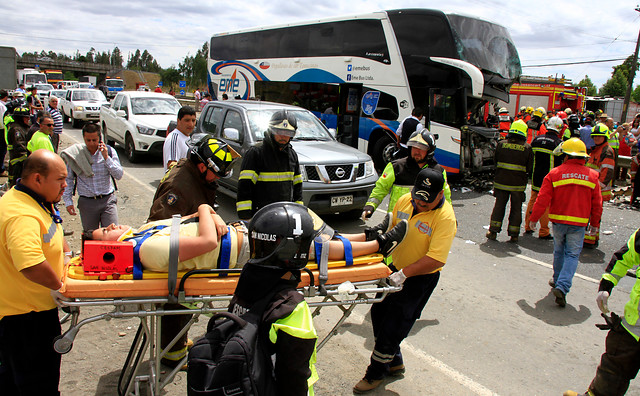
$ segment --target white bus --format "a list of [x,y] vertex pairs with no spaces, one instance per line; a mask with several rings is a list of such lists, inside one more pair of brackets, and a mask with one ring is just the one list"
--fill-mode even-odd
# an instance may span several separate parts
[[257,99],[297,105],[311,110],[330,128],[336,128],[338,140],[358,148],[372,156],[378,168],[382,168],[395,150],[398,139],[395,132],[400,122],[409,115],[414,107],[425,109],[425,123],[439,139],[435,158],[450,173],[481,171],[492,167],[497,130],[487,127],[488,103],[509,100],[509,88],[521,75],[520,59],[508,32],[504,27],[478,18],[423,9],[403,9],[269,27],[264,27],[214,35],[211,39],[208,80],[210,93],[219,99],[225,94],[231,99]]

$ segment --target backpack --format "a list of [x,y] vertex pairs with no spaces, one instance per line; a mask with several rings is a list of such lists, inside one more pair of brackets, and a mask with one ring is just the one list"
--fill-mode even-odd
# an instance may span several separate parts
[[259,301],[247,312],[240,316],[227,312],[217,313],[210,319],[205,336],[197,341],[189,351],[187,377],[188,396],[203,395],[218,395],[222,396],[249,395],[255,396],[276,395],[276,384],[273,365],[268,349],[269,341],[260,323],[266,307],[282,288],[277,288]]

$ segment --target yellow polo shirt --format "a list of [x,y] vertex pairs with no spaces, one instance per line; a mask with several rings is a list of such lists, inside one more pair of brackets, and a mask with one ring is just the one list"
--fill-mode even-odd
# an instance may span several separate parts
[[20,271],[39,264],[47,260],[56,274],[62,279],[64,258],[63,247],[63,230],[61,225],[54,223],[50,214],[35,201],[32,197],[25,193],[12,188],[0,200],[0,274],[0,319],[5,316],[24,314],[32,311],[39,312],[57,308],[50,294],[50,289],[28,280]]
[[442,206],[433,210],[417,214],[412,217],[413,209],[411,202],[411,193],[407,193],[398,199],[393,211],[393,223],[394,227],[401,219],[407,219],[409,223],[408,232],[404,240],[392,253],[393,264],[399,270],[412,264],[422,257],[427,256],[443,263],[446,262],[457,228],[455,215],[451,204],[445,200]]

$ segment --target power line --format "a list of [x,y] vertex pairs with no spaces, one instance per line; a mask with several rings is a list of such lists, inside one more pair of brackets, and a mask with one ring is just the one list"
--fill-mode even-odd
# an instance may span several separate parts
[[[56,41],[78,42],[98,44],[104,44],[117,45],[118,41],[114,40],[110,41],[88,40],[65,38],[38,36],[24,34],[0,32],[0,35],[13,36],[26,38],[31,39],[38,39]],[[145,47],[165,47],[184,48],[185,44],[180,45],[176,45],[153,43],[122,43],[119,45],[134,47],[132,46]],[[176,39],[173,41],[182,41],[193,45],[197,44],[191,44],[195,42],[194,40],[180,39]]]
[[554,63],[550,64],[534,65],[523,65],[522,68],[547,67],[553,66],[570,65],[586,64],[595,63],[601,63],[610,62],[623,61],[627,59],[625,58],[616,58],[614,59],[596,60],[576,62]]

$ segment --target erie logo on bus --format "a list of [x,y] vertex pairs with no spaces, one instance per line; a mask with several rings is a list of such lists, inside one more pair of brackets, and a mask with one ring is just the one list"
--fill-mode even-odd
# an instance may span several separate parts
[[240,84],[240,80],[236,78],[236,74],[237,72],[235,69],[231,77],[232,78],[224,78],[220,79],[219,90],[221,92],[230,92],[237,93]]

